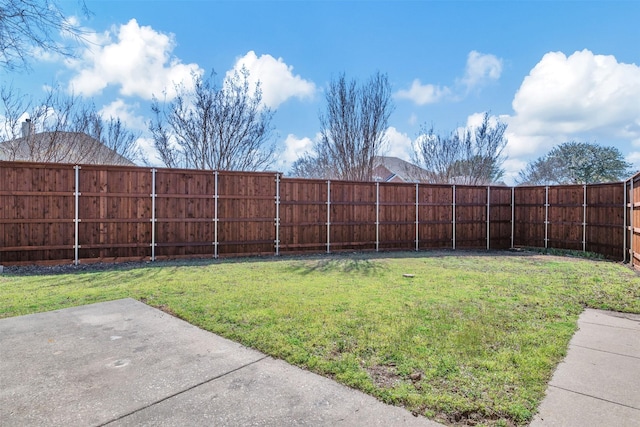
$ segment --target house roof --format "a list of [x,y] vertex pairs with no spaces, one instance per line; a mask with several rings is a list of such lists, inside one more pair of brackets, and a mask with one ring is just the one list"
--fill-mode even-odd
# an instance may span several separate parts
[[427,173],[427,171],[421,168],[416,165],[396,157],[382,156],[377,156],[374,160],[374,180],[385,182],[418,182],[424,179]]
[[136,165],[132,161],[122,156],[96,139],[82,132],[42,132],[0,143],[0,160],[13,161],[22,161],[60,163],[118,165]]

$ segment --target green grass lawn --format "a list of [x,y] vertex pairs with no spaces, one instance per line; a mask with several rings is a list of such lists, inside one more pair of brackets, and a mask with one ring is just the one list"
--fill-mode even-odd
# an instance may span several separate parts
[[640,277],[629,269],[616,263],[540,255],[499,253],[417,253],[342,255],[320,257],[171,262],[54,274],[27,275],[11,272],[0,275],[0,318],[126,297],[132,297],[170,312],[198,326],[363,391],[385,401],[449,424],[524,425],[532,418],[557,363],[563,358],[580,314],[585,307],[640,313]]

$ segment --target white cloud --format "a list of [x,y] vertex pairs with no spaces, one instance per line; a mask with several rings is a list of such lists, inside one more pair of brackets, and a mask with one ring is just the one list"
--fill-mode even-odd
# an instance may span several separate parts
[[633,165],[632,168],[634,170],[639,170],[640,172],[640,152],[636,151],[637,152],[632,152],[630,153],[626,156],[625,160]]
[[[288,170],[295,161],[305,154],[314,154],[313,146],[314,142],[311,138],[306,137],[300,138],[293,134],[288,134],[284,142],[284,147],[280,154],[276,163],[276,167],[280,170],[284,171]],[[319,139],[319,134],[315,136]]]
[[[18,132],[17,128],[12,130],[10,125],[6,117],[1,114],[0,115],[0,141],[4,141],[9,140],[13,138],[14,133]],[[1,159],[1,155],[0,153],[0,157]]]
[[145,137],[141,137],[136,140],[136,143],[146,161],[150,166],[163,167],[165,166],[160,157],[158,152],[155,148],[154,142],[153,138]]
[[412,101],[418,105],[423,105],[435,103],[443,99],[451,94],[451,90],[445,86],[438,86],[430,84],[423,85],[419,79],[415,79],[412,84],[410,89],[406,90],[399,90],[395,95],[396,98],[401,99],[407,99]]
[[99,114],[105,119],[114,118],[119,118],[126,128],[131,131],[140,135],[136,140],[137,147],[139,148],[146,162],[152,166],[164,166],[155,147],[153,138],[146,136],[148,129],[145,117],[136,114],[135,110],[139,107],[138,104],[129,104],[120,98],[104,106],[99,110]]
[[464,77],[455,80],[455,84],[453,87],[430,84],[422,84],[419,79],[414,79],[410,88],[400,90],[394,95],[398,99],[407,99],[412,101],[418,105],[424,105],[438,102],[448,99],[459,100],[471,90],[481,87],[489,82],[498,80],[501,76],[503,65],[503,60],[494,55],[490,54],[484,54],[476,51],[472,51],[468,54]]
[[147,130],[146,118],[136,114],[134,110],[139,106],[127,104],[123,99],[119,98],[109,104],[102,107],[99,112],[106,120],[111,117],[118,118],[130,129],[135,130]]
[[513,158],[509,158],[505,160],[502,166],[505,170],[505,174],[502,179],[507,185],[514,185],[517,183],[519,176],[519,172],[523,170],[527,166],[527,162],[523,160]]
[[285,140],[285,149],[282,155],[281,154],[281,159],[286,163],[291,164],[304,154],[311,153],[313,150],[313,142],[309,137],[297,138],[294,134],[289,134]]
[[233,69],[226,73],[228,78],[234,70],[241,70],[244,66],[249,72],[249,80],[253,84],[260,80],[263,103],[270,108],[276,108],[281,104],[290,98],[295,97],[301,99],[311,98],[314,94],[316,90],[315,83],[304,79],[298,75],[293,75],[293,67],[285,63],[281,57],[277,59],[270,55],[266,54],[258,57],[254,51],[249,51],[247,54],[237,60]]
[[[630,145],[640,146],[640,69],[637,65],[618,62],[613,55],[597,55],[588,50],[582,50],[567,56],[561,52],[548,52],[524,79],[512,102],[514,115],[501,117],[508,125],[507,136],[509,140],[507,154],[514,160],[531,160],[544,154],[554,146],[570,140],[591,141],[617,146],[624,153]],[[636,154],[630,153],[628,159],[637,164]]]
[[411,156],[413,143],[411,138],[406,134],[399,131],[394,127],[388,127],[385,133],[385,136],[387,141],[388,149],[384,154],[384,155],[392,157],[397,157],[401,159],[409,161]]
[[624,139],[640,144],[640,67],[634,64],[619,63],[614,56],[596,55],[586,49],[566,57],[562,52],[551,52],[546,54],[524,80],[515,96],[512,104],[515,114],[510,120],[511,131],[521,136],[521,140],[515,141],[510,148],[514,154],[535,152],[537,147],[531,145],[531,137],[551,137],[558,136],[562,139],[585,137],[589,139],[613,138]]
[[503,60],[491,54],[485,54],[475,51],[471,51],[468,55],[464,77],[459,82],[466,87],[467,91],[483,85],[490,81],[494,81],[499,79],[502,72]]
[[172,56],[172,52],[176,45],[174,35],[159,33],[149,26],[140,26],[134,18],[127,23],[102,34],[93,35],[87,48],[80,59],[69,61],[68,65],[76,70],[77,74],[71,79],[70,87],[75,93],[86,96],[98,94],[110,85],[118,86],[121,94],[125,96],[138,96],[149,100],[153,95],[160,96],[165,90],[169,99],[175,96],[175,83],[190,82],[191,73],[201,74],[203,70],[196,64],[184,64],[177,58]]
[[[473,130],[481,126],[484,120],[485,112],[479,112],[470,115],[467,117],[466,128],[464,129],[469,129]],[[497,123],[497,117],[493,116],[490,116],[488,121],[490,126],[495,126]]]
[[[453,130],[462,138],[468,131],[473,132],[483,124],[484,119],[486,112],[479,112],[468,115],[465,126],[460,126]],[[488,121],[489,127],[495,127],[499,122],[504,122],[503,119],[498,116],[493,115],[489,115]]]

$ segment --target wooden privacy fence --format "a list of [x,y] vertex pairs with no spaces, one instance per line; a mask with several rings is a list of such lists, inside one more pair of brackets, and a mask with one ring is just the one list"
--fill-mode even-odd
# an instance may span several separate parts
[[472,186],[306,180],[285,178],[279,173],[255,173],[83,165],[70,165],[0,162],[0,264],[53,263],[89,261],[152,260],[164,258],[237,256],[244,255],[372,250],[479,249],[506,249],[516,247],[537,247],[567,249],[595,252],[617,260],[640,262],[639,254],[633,251],[640,249],[640,176],[622,183],[580,186],[527,187]]
[[640,266],[640,172],[635,176],[624,182],[624,204],[625,208],[624,213],[624,219],[625,229],[623,238],[624,256],[624,262],[630,262],[632,266],[636,267]]

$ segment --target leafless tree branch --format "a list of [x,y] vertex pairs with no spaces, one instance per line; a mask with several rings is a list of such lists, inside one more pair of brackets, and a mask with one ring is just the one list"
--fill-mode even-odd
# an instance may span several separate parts
[[149,125],[157,149],[164,164],[169,167],[182,167],[200,169],[227,170],[258,170],[268,168],[272,163],[275,148],[271,141],[273,111],[262,105],[262,94],[259,84],[252,92],[249,84],[248,71],[244,69],[236,72],[220,86],[215,85],[213,73],[209,78],[193,75],[194,90],[186,90],[184,86],[176,87],[178,94],[173,101],[161,103],[156,99],[151,107],[155,118]]
[[[61,43],[62,39],[78,42],[83,40],[83,30],[69,20],[63,13],[59,6],[58,1],[52,0],[0,0],[0,68],[7,70],[26,69],[33,54],[34,49],[40,49],[49,53],[55,53],[65,56],[73,56],[73,50],[71,45]],[[80,4],[84,15],[90,14],[83,0]]]
[[500,179],[505,174],[501,167],[505,159],[502,153],[507,143],[505,135],[506,125],[498,121],[492,126],[489,113],[485,113],[481,125],[474,129],[457,130],[452,132],[447,136],[443,136],[435,132],[433,126],[423,126],[417,139],[412,156],[412,161],[427,171],[426,176],[420,178],[425,182],[438,183],[476,185],[485,185],[490,184]]
[[[366,83],[359,85],[356,80],[347,81],[344,73],[331,82],[326,93],[326,111],[320,115],[321,133],[320,141],[315,145],[316,161],[325,167],[316,167],[315,170],[323,170],[326,175],[340,179],[363,181],[371,180],[375,157],[381,154],[385,144],[385,135],[389,117],[394,108],[391,98],[391,88],[387,75],[377,72]],[[329,165],[333,167],[331,171],[325,168]]]

